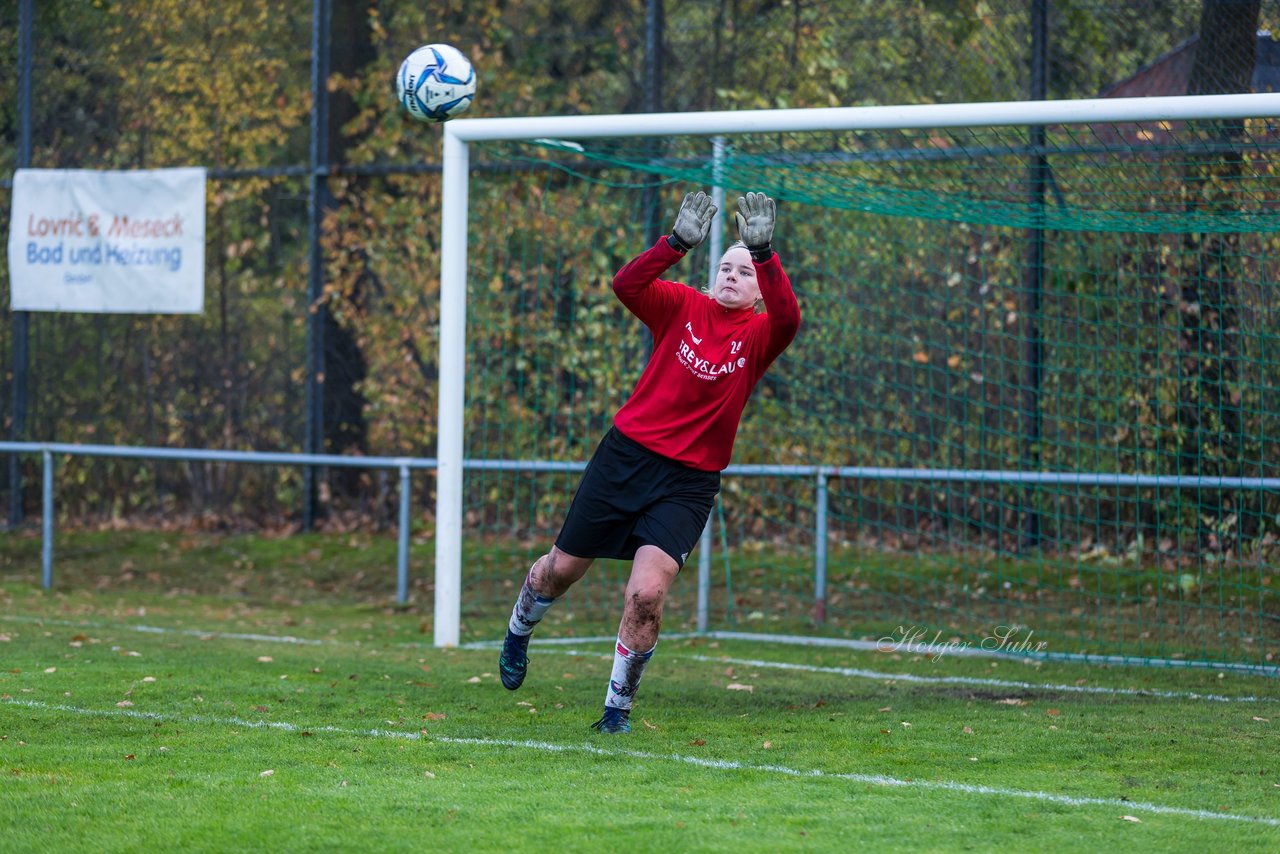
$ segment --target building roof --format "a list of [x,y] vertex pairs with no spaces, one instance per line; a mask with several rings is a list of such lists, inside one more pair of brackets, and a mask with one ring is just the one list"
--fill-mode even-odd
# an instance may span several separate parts
[[[1108,98],[1186,95],[1200,37],[1196,34],[1133,74],[1108,86],[1099,93],[1099,97]],[[1250,92],[1280,92],[1280,42],[1275,41],[1269,30],[1260,30],[1257,35],[1256,56]]]

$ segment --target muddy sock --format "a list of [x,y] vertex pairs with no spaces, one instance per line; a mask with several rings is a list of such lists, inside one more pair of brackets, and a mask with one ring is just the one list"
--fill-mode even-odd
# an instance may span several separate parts
[[515,605],[509,623],[509,629],[512,633],[523,636],[531,634],[534,628],[556,599],[541,596],[535,593],[531,588],[528,577],[526,577]]
[[631,651],[619,638],[616,643],[614,663],[605,702],[606,706],[629,710],[645,667],[657,646],[645,652]]

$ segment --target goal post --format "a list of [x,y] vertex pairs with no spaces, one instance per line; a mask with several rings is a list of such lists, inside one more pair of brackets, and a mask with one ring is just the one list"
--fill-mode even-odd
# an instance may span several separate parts
[[[1232,95],[924,105],[593,116],[458,119],[443,125],[443,194],[441,210],[440,313],[435,566],[434,641],[438,647],[460,643],[463,600],[464,487],[467,388],[468,217],[472,146],[480,143],[543,142],[660,138],[705,138],[705,174],[717,175],[714,138],[734,139],[743,135],[814,134],[838,135],[865,132],[1044,126],[1089,126],[1247,120],[1280,116],[1280,94]],[[897,190],[885,207],[904,199],[917,207],[933,203]],[[859,459],[847,459],[838,464],[868,470]],[[642,250],[639,235],[630,236],[634,251]],[[856,199],[842,198],[836,205],[857,205]],[[735,193],[753,188],[733,185]],[[635,162],[622,156],[617,162]]]
[[457,646],[460,638],[462,538],[462,503],[465,383],[467,218],[468,214],[469,152],[466,138],[455,131],[459,123],[445,124],[442,159],[442,199],[439,367],[435,567],[434,640],[436,646]]

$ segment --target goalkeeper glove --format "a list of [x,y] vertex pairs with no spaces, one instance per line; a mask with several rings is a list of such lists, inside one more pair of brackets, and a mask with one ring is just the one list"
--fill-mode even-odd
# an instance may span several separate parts
[[686,253],[702,243],[708,236],[714,216],[717,210],[707,195],[702,190],[685,196],[671,233],[668,239],[669,245],[678,251]]
[[735,216],[740,238],[747,247],[754,261],[761,264],[772,256],[771,239],[776,219],[776,202],[763,193],[750,192],[738,199],[739,211]]

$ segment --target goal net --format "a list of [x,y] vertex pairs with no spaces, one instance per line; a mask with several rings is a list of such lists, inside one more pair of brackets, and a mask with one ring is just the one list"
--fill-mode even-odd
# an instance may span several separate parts
[[[668,230],[685,192],[717,189],[724,214],[744,191],[764,191],[779,201],[775,246],[796,288],[804,319],[797,339],[763,379],[748,406],[707,534],[671,590],[663,631],[713,631],[874,643],[884,638],[1063,656],[1270,668],[1280,655],[1280,370],[1278,120],[1280,97],[1260,95],[556,119],[487,119],[450,122],[445,131],[435,641],[499,637],[527,567],[553,543],[583,466],[642,371],[650,343],[644,328],[610,293],[612,273]],[[612,634],[629,565],[601,560],[548,616],[539,636]],[[701,288],[732,233],[732,214],[668,276]]]

